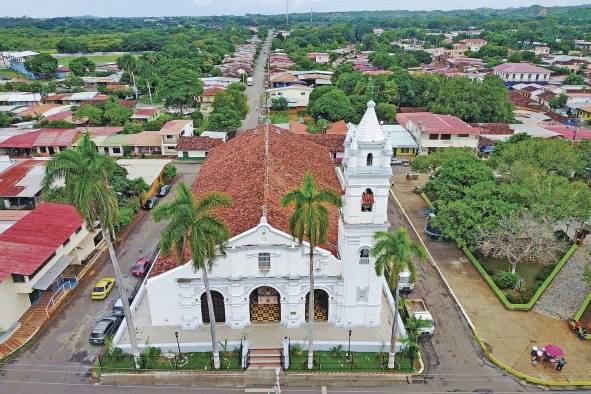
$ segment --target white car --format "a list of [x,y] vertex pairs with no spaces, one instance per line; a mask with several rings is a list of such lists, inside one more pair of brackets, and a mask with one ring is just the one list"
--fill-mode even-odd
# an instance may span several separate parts
[[392,158],[390,162],[391,165],[402,165],[404,163],[403,160],[395,158]]

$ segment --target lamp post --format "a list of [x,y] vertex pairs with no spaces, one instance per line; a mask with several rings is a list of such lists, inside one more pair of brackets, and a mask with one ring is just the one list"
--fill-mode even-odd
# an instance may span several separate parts
[[350,363],[351,362],[351,358],[352,359],[350,350],[351,344],[351,337],[352,331],[350,328],[348,331],[348,344],[347,359]]
[[182,354],[180,348],[179,340],[179,336],[178,331],[175,331],[175,334],[177,345],[179,355],[179,359],[181,358]]

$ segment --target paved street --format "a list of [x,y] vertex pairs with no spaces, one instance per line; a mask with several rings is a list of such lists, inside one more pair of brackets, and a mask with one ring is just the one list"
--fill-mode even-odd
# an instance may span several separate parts
[[270,49],[272,36],[272,31],[270,31],[268,36],[263,44],[259,53],[253,73],[253,86],[248,86],[246,91],[248,100],[249,111],[243,122],[242,128],[237,131],[237,135],[245,130],[256,127],[258,125],[261,97],[265,89],[265,78],[266,80],[265,70],[267,57]]
[[[76,289],[70,302],[64,306],[45,331],[32,341],[30,348],[24,351],[6,365],[0,367],[0,393],[27,394],[40,391],[41,387],[35,389],[25,384],[6,383],[7,381],[30,382],[42,382],[47,385],[56,384],[85,384],[88,370],[94,361],[99,347],[88,344],[88,335],[95,321],[103,315],[110,315],[110,310],[118,295],[116,288],[105,301],[91,301],[90,296],[91,289],[98,278],[114,276],[111,264],[108,258],[104,258]],[[118,256],[127,289],[131,290],[141,281],[131,275],[131,266],[139,256],[138,250],[142,249],[145,253],[150,253],[157,246],[159,235],[164,223],[155,223],[148,212],[141,211],[138,223],[129,236],[117,249]],[[177,164],[178,173],[175,184],[181,180],[191,185],[200,166],[193,164]],[[175,194],[175,188],[163,201],[170,200]],[[49,386],[45,386],[43,392],[52,392],[47,390]],[[63,392],[62,389],[56,389],[56,393]]]

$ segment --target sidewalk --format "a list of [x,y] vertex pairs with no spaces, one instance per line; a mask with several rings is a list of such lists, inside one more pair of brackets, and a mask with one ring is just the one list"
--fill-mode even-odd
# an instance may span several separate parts
[[[510,311],[504,308],[478,272],[453,242],[440,242],[431,240],[423,236],[426,204],[420,197],[412,192],[412,187],[424,183],[420,181],[409,181],[398,175],[394,177],[393,192],[414,225],[461,305],[472,322],[476,333],[483,343],[486,352],[505,366],[531,377],[563,384],[585,381],[591,383],[591,343],[579,340],[573,335],[565,322],[551,318],[533,311],[528,312]],[[559,372],[541,364],[532,366],[529,353],[533,345],[543,346],[549,343],[560,345],[565,351],[568,364],[563,371]],[[437,324],[437,314],[446,312],[431,310]]]

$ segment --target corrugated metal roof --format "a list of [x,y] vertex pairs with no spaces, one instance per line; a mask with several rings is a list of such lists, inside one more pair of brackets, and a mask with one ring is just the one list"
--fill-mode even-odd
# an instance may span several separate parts
[[30,275],[36,271],[75,231],[79,227],[83,225],[83,220],[74,207],[70,205],[45,202],[0,235],[0,282],[11,274]]

